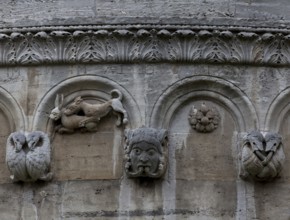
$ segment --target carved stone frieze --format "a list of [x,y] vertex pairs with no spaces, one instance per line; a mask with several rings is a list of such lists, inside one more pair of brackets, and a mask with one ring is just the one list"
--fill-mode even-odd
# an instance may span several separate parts
[[210,132],[217,128],[220,120],[220,116],[218,112],[215,108],[210,108],[204,103],[202,103],[201,107],[198,109],[195,108],[195,106],[192,106],[192,107],[189,114],[189,122],[193,129],[194,129],[199,132],[206,132],[204,133]]
[[50,141],[48,137],[44,132],[39,131],[35,131],[27,134],[20,132],[15,132],[11,134],[8,138],[6,148],[6,162],[11,174],[10,178],[15,182],[20,181],[29,182],[38,180],[49,181],[52,179],[52,173],[50,172],[51,154],[51,150]]
[[97,125],[102,118],[112,111],[118,118],[116,123],[117,127],[128,122],[128,118],[127,113],[123,106],[121,102],[122,98],[122,94],[119,90],[115,89],[111,91],[112,98],[104,103],[98,104],[91,104],[87,102],[80,96],[75,98],[73,102],[68,104],[69,105],[64,106],[63,99],[64,101],[63,95],[59,96],[58,94],[55,100],[55,108],[51,111],[50,118],[55,121],[61,121],[56,127],[56,131],[60,133],[72,133],[79,128],[82,132],[91,131],[89,132],[97,131]]
[[163,129],[156,129],[143,127],[137,129],[125,131],[125,171],[128,177],[140,177],[159,178],[165,173],[167,165],[167,131]]
[[244,179],[251,178],[258,181],[269,181],[279,176],[282,169],[285,158],[285,155],[283,149],[282,138],[279,134],[270,132],[264,136],[258,131],[252,131],[247,134],[244,140],[241,158],[241,166],[240,177]]
[[106,25],[104,26],[77,26],[21,28],[7,29],[0,30],[0,65],[11,65],[53,63],[82,63],[119,62],[125,63],[140,62],[181,62],[198,63],[202,62],[219,63],[248,63],[264,65],[290,65],[290,32],[286,29],[274,29],[246,27],[193,26],[187,25],[188,26],[177,25],[173,26],[151,25],[128,25],[124,26],[112,25]]

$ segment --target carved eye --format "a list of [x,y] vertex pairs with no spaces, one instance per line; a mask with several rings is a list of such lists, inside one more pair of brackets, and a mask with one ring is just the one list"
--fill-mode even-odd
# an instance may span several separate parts
[[275,146],[278,144],[274,143],[274,147]]
[[253,145],[256,145],[255,141],[254,143],[253,141]]
[[148,153],[149,156],[151,156],[155,155],[155,150],[149,150]]
[[134,149],[134,153],[137,155],[140,155],[141,154],[141,150],[139,149]]

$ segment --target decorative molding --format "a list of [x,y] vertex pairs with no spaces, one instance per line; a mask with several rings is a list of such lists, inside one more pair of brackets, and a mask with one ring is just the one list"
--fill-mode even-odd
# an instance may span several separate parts
[[268,132],[264,137],[261,132],[257,131],[250,132],[244,137],[241,158],[241,164],[240,177],[245,180],[249,178],[253,179],[257,181],[270,181],[278,177],[279,177],[281,171],[285,160],[285,155],[283,149],[282,136],[276,133]]
[[167,131],[163,129],[157,129],[151,128],[144,127],[140,128],[131,130],[127,129],[125,131],[125,158],[124,156],[125,163],[125,171],[128,177],[135,178],[143,177],[154,178],[158,178],[162,177],[166,170],[167,166],[168,153],[167,144],[168,140],[167,135]]
[[30,65],[47,64],[70,63],[135,63],[144,62],[148,63],[161,62],[213,63],[251,64],[256,65],[270,65],[289,66],[290,62],[290,31],[286,29],[259,27],[217,26],[163,25],[104,25],[92,26],[69,26],[12,28],[0,29],[0,65]]
[[47,134],[43,132],[39,131],[35,131],[27,134],[21,132],[17,132],[11,133],[7,140],[6,151],[6,161],[8,168],[11,173],[10,179],[11,178],[13,182],[23,181],[24,182],[32,182],[38,180],[51,181],[53,173],[49,172],[50,168],[51,158],[51,148],[50,141]]

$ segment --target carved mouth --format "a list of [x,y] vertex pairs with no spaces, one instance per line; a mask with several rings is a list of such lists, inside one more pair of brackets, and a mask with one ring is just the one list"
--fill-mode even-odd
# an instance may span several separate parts
[[149,173],[151,166],[149,165],[139,165],[137,166],[138,168],[138,173],[141,173],[139,174],[144,173]]

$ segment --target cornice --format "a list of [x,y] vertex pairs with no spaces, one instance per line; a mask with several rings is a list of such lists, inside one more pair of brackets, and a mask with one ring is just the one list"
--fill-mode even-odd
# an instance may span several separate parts
[[290,29],[285,27],[274,28],[268,27],[224,26],[194,25],[160,25],[149,24],[145,25],[96,25],[62,26],[23,27],[13,28],[4,28],[0,29],[0,66],[13,65],[31,65],[73,63],[149,63],[163,62],[210,63],[245,64],[258,65],[290,66]]

